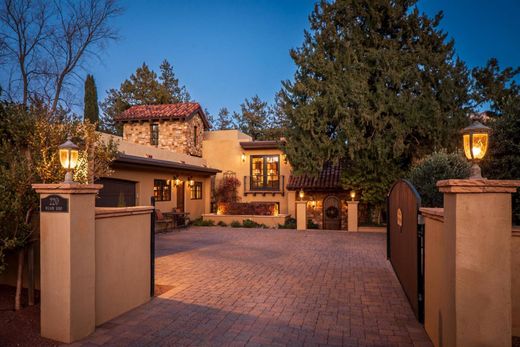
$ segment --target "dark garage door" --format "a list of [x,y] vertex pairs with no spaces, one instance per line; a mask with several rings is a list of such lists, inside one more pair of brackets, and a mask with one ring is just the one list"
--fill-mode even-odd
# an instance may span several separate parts
[[135,206],[136,202],[135,200],[136,194],[136,183],[131,181],[109,178],[102,178],[96,181],[96,183],[103,184],[103,188],[99,191],[99,196],[96,200],[96,207],[120,207]]

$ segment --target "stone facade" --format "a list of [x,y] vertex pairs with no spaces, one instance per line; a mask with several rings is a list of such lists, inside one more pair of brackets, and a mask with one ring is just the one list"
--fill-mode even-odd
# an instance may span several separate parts
[[341,230],[347,230],[348,226],[348,213],[347,215],[348,206],[345,202],[348,198],[348,193],[337,193],[333,194],[325,193],[309,193],[306,199],[308,199],[307,208],[307,218],[310,219],[322,229],[323,227],[323,202],[326,197],[330,195],[333,195],[339,198],[341,203]]
[[186,120],[143,121],[128,122],[124,124],[123,135],[123,139],[126,141],[143,145],[151,145],[151,125],[155,123],[159,125],[158,148],[167,149],[176,152],[201,157],[202,155],[202,145],[204,128],[204,124],[200,116],[196,115],[190,119]]

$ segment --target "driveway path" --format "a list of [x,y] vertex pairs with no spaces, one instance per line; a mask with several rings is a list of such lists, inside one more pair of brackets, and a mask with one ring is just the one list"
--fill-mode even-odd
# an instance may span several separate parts
[[152,301],[101,326],[91,337],[81,342],[85,345],[97,344],[145,346],[149,345],[180,346],[229,345],[238,346],[333,345],[356,346],[431,346],[423,327],[416,321],[403,292],[386,258],[386,238],[384,234],[372,233],[348,233],[323,231],[263,230],[199,227],[185,231],[157,236],[156,283],[173,288]]

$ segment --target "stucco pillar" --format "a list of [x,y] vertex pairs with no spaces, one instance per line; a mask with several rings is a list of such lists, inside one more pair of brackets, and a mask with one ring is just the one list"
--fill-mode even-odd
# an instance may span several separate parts
[[307,201],[296,201],[296,208],[297,230],[306,230],[307,228]]
[[437,183],[440,191],[444,193],[444,224],[445,232],[454,235],[450,240],[455,244],[446,246],[453,251],[447,255],[446,263],[451,264],[455,269],[446,271],[453,273],[455,304],[450,314],[455,318],[438,316],[446,322],[451,321],[454,326],[441,329],[446,333],[450,332],[456,336],[444,336],[442,340],[452,342],[444,345],[465,346],[511,346],[512,327],[511,282],[511,236],[512,218],[511,195],[520,185],[520,181],[482,180],[444,180]]
[[85,337],[92,333],[95,328],[95,197],[102,185],[96,185],[64,184],[34,184],[33,188],[40,194],[40,232],[41,292],[41,336],[62,342],[69,343]]
[[348,224],[348,228],[347,230],[351,232],[357,232],[358,230],[358,209],[359,201],[347,201],[348,209],[347,208]]

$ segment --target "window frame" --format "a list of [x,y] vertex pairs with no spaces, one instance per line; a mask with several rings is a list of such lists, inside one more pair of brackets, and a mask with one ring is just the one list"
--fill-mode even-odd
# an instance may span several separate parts
[[[155,201],[161,202],[166,201],[171,201],[172,195],[172,183],[170,180],[162,179],[154,179],[153,191],[153,195],[155,199]],[[166,196],[165,192],[168,192],[168,195]],[[167,190],[164,188],[168,188]]]
[[[281,168],[280,161],[280,155],[274,154],[268,154],[264,155],[250,155],[250,191],[280,191]],[[277,171],[277,184],[274,186],[268,184],[268,181],[267,158],[277,158],[277,164],[278,162]],[[255,158],[262,158],[262,185],[260,186],[252,184],[254,180],[253,169],[253,163]]]
[[195,125],[193,129],[194,140],[193,141],[195,147],[197,147],[198,143],[198,127]]
[[202,200],[202,196],[203,182],[199,181],[195,181],[193,185],[193,186],[190,187],[190,199],[193,200]]
[[154,122],[150,124],[150,144],[153,146],[158,146],[159,144],[159,123]]

